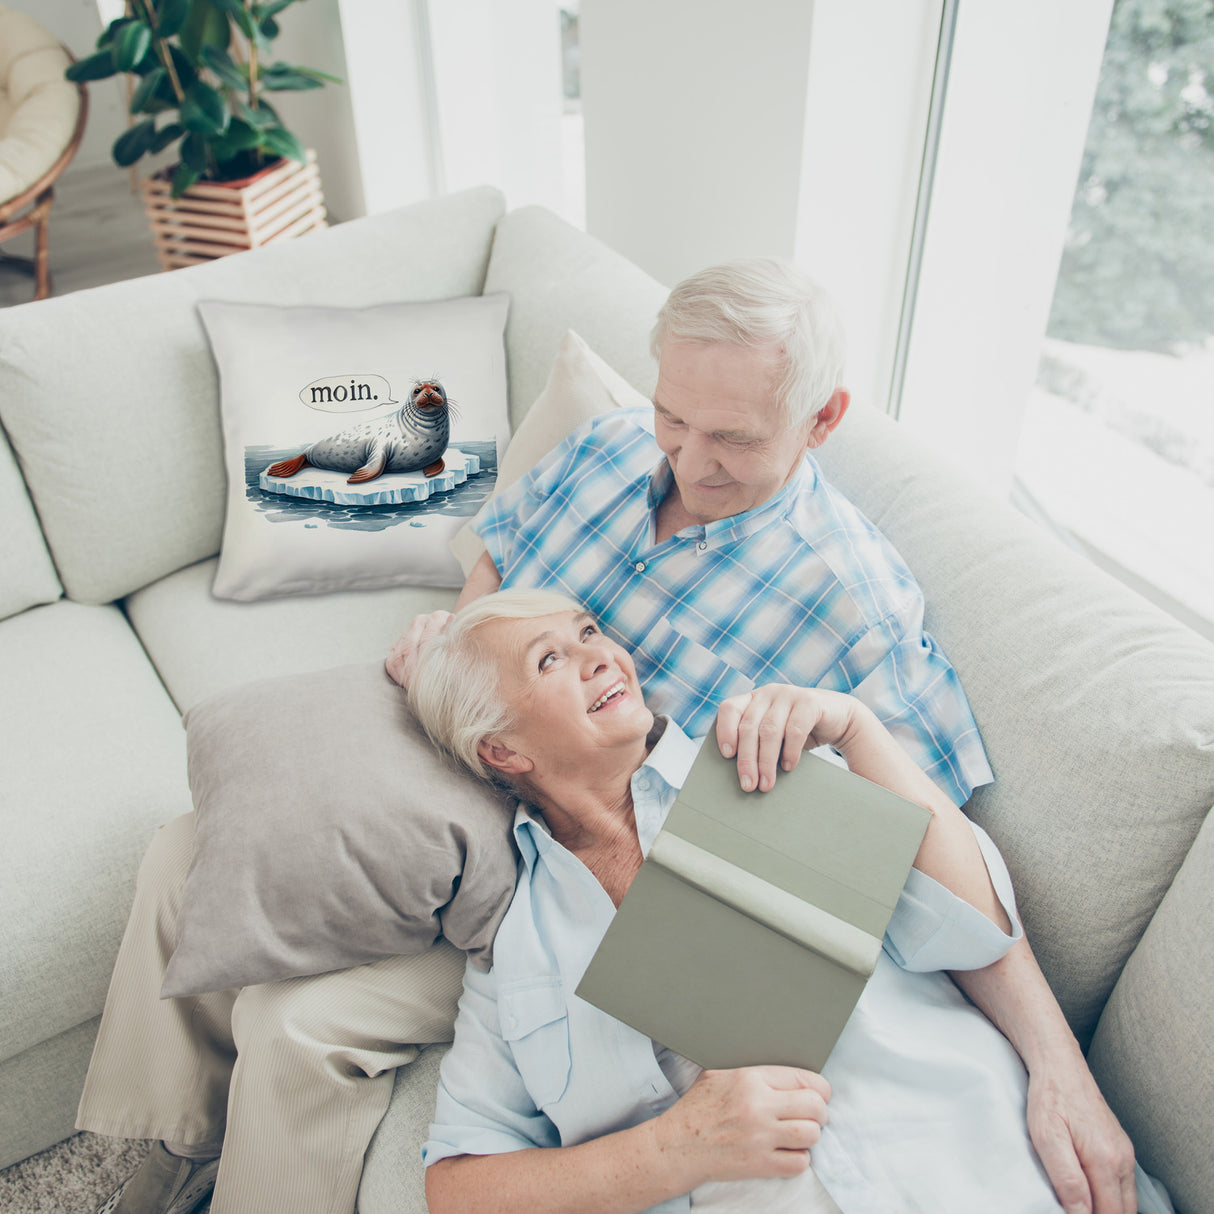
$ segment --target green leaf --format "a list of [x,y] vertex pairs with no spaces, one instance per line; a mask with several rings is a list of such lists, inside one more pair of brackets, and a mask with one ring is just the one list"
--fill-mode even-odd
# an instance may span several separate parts
[[209,163],[209,155],[207,141],[197,134],[191,133],[186,135],[182,142],[181,149],[182,163],[188,167],[200,176],[207,170]]
[[322,81],[295,68],[282,63],[276,63],[266,68],[261,74],[260,79],[263,88],[270,91],[303,91],[322,87]]
[[273,17],[296,1],[294,0],[269,0],[269,2],[253,5],[253,11],[255,18],[261,21],[267,18]]
[[157,32],[161,38],[168,39],[178,34],[183,27],[190,13],[191,7],[190,0],[159,0],[157,7]]
[[156,133],[153,120],[145,119],[123,133],[113,144],[112,155],[115,162],[121,167],[127,167],[135,163],[150,149]]
[[151,46],[152,33],[149,27],[141,21],[131,21],[119,30],[113,42],[112,51],[114,66],[119,71],[132,71],[137,63],[144,58]]
[[263,45],[267,45],[279,36],[280,30],[278,23],[273,17],[265,17],[256,24],[261,36],[259,40]]
[[65,75],[68,80],[75,82],[83,82],[104,79],[115,75],[117,70],[114,65],[112,51],[104,50],[77,61],[66,68]]
[[296,67],[295,70],[304,75],[312,77],[320,81],[328,82],[338,84],[344,83],[342,78],[325,72],[318,69],[303,67]]
[[162,108],[163,104],[156,95],[158,89],[167,79],[167,72],[161,67],[155,67],[144,76],[132,95],[129,108],[132,114],[143,112],[153,112],[153,107]]
[[204,46],[201,51],[201,62],[211,69],[224,84],[232,88],[243,90],[248,88],[247,68],[237,64],[224,48],[213,46]]
[[242,99],[235,99],[234,109],[237,116],[243,121],[257,130],[264,130],[279,125],[279,119],[275,111],[263,99],[259,99],[257,109],[251,109]]
[[[188,91],[197,79],[198,73],[195,65],[178,46],[172,44],[168,47],[178,82],[183,92]],[[176,94],[172,94],[176,102]]]
[[303,146],[295,136],[284,128],[280,126],[269,129],[262,134],[262,146],[276,155],[296,160],[302,163],[306,163],[306,152]]
[[215,8],[210,0],[192,0],[189,16],[180,32],[179,39],[183,52],[194,63],[199,62],[202,46],[217,46],[225,48],[231,43],[231,28],[227,15]]
[[226,129],[230,116],[223,97],[218,91],[201,81],[195,81],[187,93],[181,107],[181,121],[188,131],[204,136],[222,134]]
[[121,27],[129,23],[133,18],[124,16],[111,21],[106,27],[98,38],[95,45],[97,49],[110,48],[117,33]]
[[230,158],[231,153],[252,149],[261,146],[263,138],[262,132],[250,125],[239,120],[232,120],[224,137],[224,145],[229,154],[220,159]]
[[256,38],[256,26],[252,15],[241,0],[210,0],[216,9],[220,10],[239,26],[245,36],[251,39]]
[[153,153],[159,153],[186,133],[184,127],[177,123],[170,123],[157,131],[149,150]]
[[201,174],[184,163],[179,164],[173,176],[171,184],[171,195],[175,198],[179,197],[193,184],[200,178]]

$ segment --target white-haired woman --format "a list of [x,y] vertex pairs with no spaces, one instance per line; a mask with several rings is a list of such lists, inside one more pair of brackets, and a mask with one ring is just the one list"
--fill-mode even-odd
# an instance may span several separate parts
[[953,986],[943,970],[978,968],[996,961],[1020,934],[1008,875],[996,849],[906,756],[868,709],[850,696],[777,685],[732,698],[720,709],[715,742],[760,789],[770,788],[778,768],[791,769],[806,746],[831,745],[859,773],[927,806],[934,815],[886,937],[882,960],[822,1075],[779,1065],[705,1073],[575,996],[574,990],[674,799],[699,746],[645,707],[631,658],[576,605],[549,591],[509,591],[472,602],[421,649],[409,691],[413,707],[434,740],[480,774],[504,781],[524,800],[513,827],[521,856],[516,894],[498,935],[490,974],[468,968],[453,1048],[444,1061],[436,1116],[424,1152],[430,1210],[619,1212],[649,1210],[964,1212],[986,1207],[1024,1214],[1061,1209],[1025,1132],[1025,1069],[1009,1044]]

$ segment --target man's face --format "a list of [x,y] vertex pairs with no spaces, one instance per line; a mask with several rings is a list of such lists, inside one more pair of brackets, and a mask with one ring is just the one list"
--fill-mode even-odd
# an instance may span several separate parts
[[661,351],[658,382],[654,397],[656,440],[669,461],[684,509],[696,522],[707,523],[741,514],[770,500],[793,476],[809,446],[816,446],[814,418],[793,429],[786,426],[775,403],[777,376],[774,351],[755,350],[737,345],[692,343],[667,340]]

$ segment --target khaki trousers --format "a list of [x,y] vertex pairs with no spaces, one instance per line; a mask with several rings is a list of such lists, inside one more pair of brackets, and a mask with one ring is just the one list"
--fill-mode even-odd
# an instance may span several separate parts
[[415,1059],[417,1045],[451,1040],[465,956],[443,941],[422,955],[398,957],[344,971],[193,997],[161,1000],[158,994],[175,940],[175,922],[192,850],[192,813],[159,829],[140,867],[133,906],[117,960],[78,1114],[77,1128],[116,1137],[160,1139],[181,1144],[224,1143],[211,1214],[347,1214],[354,1210],[364,1153],[391,1097],[394,1069]]

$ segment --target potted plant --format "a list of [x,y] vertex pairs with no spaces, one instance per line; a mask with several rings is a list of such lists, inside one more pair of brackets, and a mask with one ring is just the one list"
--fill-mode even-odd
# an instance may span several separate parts
[[291,236],[324,224],[324,207],[314,155],[283,125],[267,94],[317,88],[337,78],[316,70],[274,60],[270,49],[279,32],[278,15],[296,0],[127,0],[126,15],[107,26],[94,52],[68,67],[67,78],[80,83],[126,73],[134,85],[129,105],[134,122],[112,145],[113,160],[123,167],[177,145],[177,164],[145,180],[142,189],[162,265],[186,264]]

